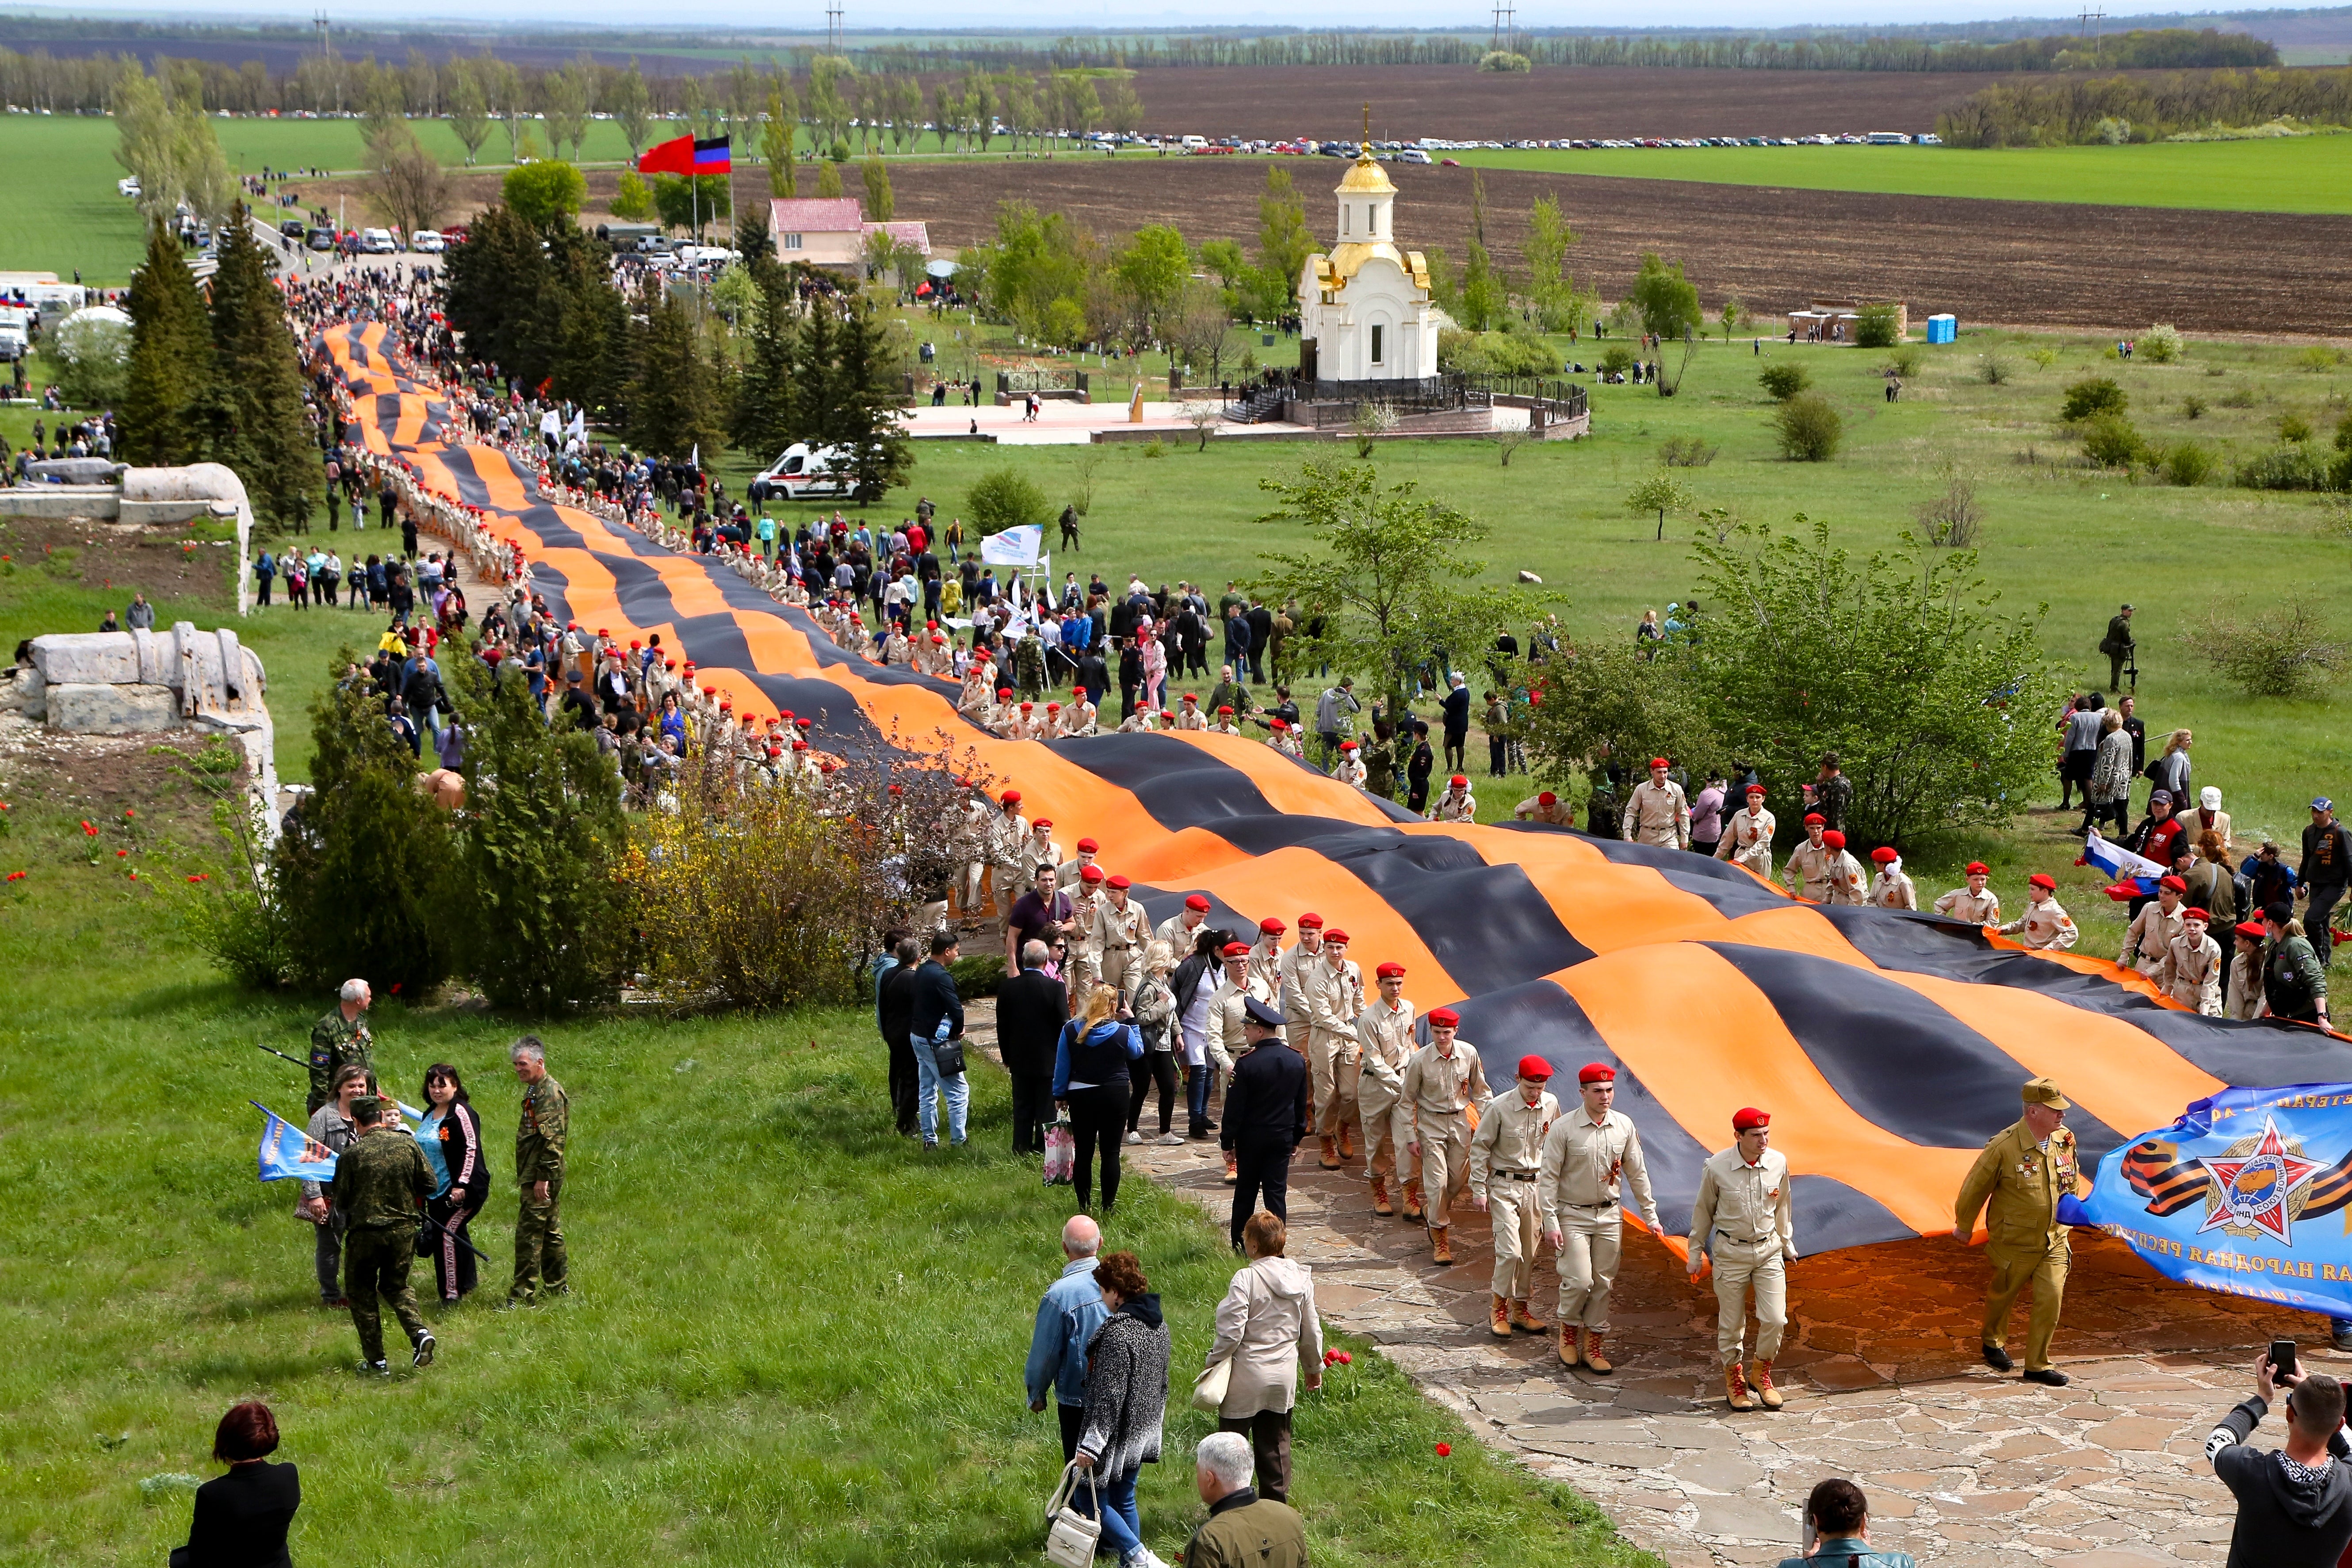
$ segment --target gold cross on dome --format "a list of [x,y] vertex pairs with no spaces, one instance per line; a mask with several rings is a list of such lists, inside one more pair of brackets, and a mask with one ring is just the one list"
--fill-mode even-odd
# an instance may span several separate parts
[[1370,106],[1368,101],[1363,104],[1363,142],[1368,144],[1370,137]]

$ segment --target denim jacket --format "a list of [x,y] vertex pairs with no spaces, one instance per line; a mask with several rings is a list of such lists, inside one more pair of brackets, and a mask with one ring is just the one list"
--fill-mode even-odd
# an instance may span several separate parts
[[1089,1258],[1068,1262],[1060,1278],[1046,1290],[1039,1305],[1024,1379],[1031,1404],[1045,1400],[1049,1388],[1056,1403],[1082,1407],[1086,1402],[1087,1345],[1108,1315],[1095,1277],[1097,1259]]
[[1780,1568],[1917,1568],[1915,1559],[1907,1552],[1876,1550],[1859,1538],[1822,1538],[1815,1553],[1810,1557],[1790,1557],[1782,1560]]

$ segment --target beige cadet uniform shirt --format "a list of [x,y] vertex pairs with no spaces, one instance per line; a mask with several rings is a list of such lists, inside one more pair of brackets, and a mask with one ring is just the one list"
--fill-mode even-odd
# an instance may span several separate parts
[[1466,789],[1456,792],[1449,785],[1433,804],[1427,820],[1442,823],[1475,823],[1476,816],[1476,805],[1474,793]]
[[1333,776],[1340,782],[1359,789],[1366,788],[1368,781],[1368,768],[1356,752],[1344,753],[1336,768]]
[[2182,933],[2183,922],[2179,905],[2170,912],[2164,911],[2160,900],[2152,900],[2134,917],[2117,962],[2134,966],[2144,977],[2158,979],[2171,942]]
[[1359,1048],[1354,1027],[1355,1017],[1365,1004],[1360,966],[1354,961],[1342,959],[1334,967],[1327,949],[1318,984],[1307,988],[1307,1019],[1311,1039],[1318,1047],[1328,1044],[1343,1059],[1353,1060]]
[[1881,868],[1873,879],[1868,901],[1874,908],[1916,910],[1916,888],[1912,879],[1899,869]]
[[1516,1082],[1486,1101],[1470,1142],[1469,1185],[1473,1194],[1486,1197],[1489,1176],[1499,1173],[1521,1175],[1532,1181],[1540,1172],[1545,1137],[1561,1111],[1558,1099],[1549,1091],[1541,1092],[1536,1104],[1530,1107]]
[[1965,887],[1947,892],[1936,900],[1934,907],[1937,912],[1975,925],[1998,925],[2000,921],[2000,907],[1999,899],[1989,888],[1982,893],[1973,893]]
[[1633,790],[1622,816],[1621,837],[1626,841],[1635,841],[1661,847],[1688,848],[1691,814],[1682,787],[1670,780],[1662,785],[1646,777]]
[[1711,1235],[1719,1231],[1734,1241],[1748,1244],[1775,1242],[1782,1257],[1794,1258],[1792,1200],[1787,1159],[1779,1150],[1767,1147],[1753,1166],[1744,1160],[1736,1145],[1709,1156],[1704,1163],[1691,1222],[1690,1245],[1695,1248],[1704,1246]]
[[1107,894],[1097,901],[1086,938],[1098,965],[1114,970],[1120,965],[1106,963],[1111,953],[1125,952],[1127,963],[1139,962],[1148,918],[1141,905],[1130,897],[1124,910],[1118,909]]
[[1550,825],[1570,827],[1574,826],[1573,809],[1568,802],[1555,798],[1554,804],[1548,808],[1540,804],[1540,795],[1521,801],[1513,810],[1516,818]]
[[1809,838],[1795,847],[1785,866],[1782,879],[1790,890],[1813,901],[1829,902],[1830,883],[1834,874],[1834,862],[1842,852],[1832,850],[1825,846],[1816,846]]
[[1286,970],[1287,954],[1279,947],[1279,938],[1261,934],[1248,954],[1245,972],[1251,982],[1254,994],[1263,985],[1263,999],[1273,1005],[1280,998]]
[[1394,1007],[1375,994],[1357,1016],[1355,1026],[1361,1055],[1362,1078],[1382,1084],[1391,1097],[1402,1092],[1403,1070],[1415,1053],[1414,1034],[1415,1011],[1409,1000],[1400,997]]
[[1417,1048],[1402,1071],[1401,1091],[1418,1124],[1419,1118],[1436,1119],[1459,1115],[1491,1098],[1476,1048],[1457,1037],[1450,1056],[1441,1053],[1434,1042]]
[[1310,994],[1330,984],[1330,973],[1318,939],[1315,951],[1309,952],[1303,939],[1285,952],[1276,964],[1280,984],[1280,1007],[1286,1018],[1292,1044],[1305,1053]]
[[2222,984],[2226,965],[2220,946],[2210,935],[2200,936],[2192,943],[2186,928],[2169,942],[2156,982],[2174,1000],[2206,1016],[2221,1016],[2223,1009]]
[[1832,851],[1829,863],[1824,902],[1843,906],[1863,906],[1867,900],[1867,882],[1860,863],[1846,850]]
[[2029,901],[2024,916],[1998,927],[2001,934],[2019,936],[2021,945],[2030,950],[2065,950],[2074,945],[2078,934],[2076,925],[2053,898],[2037,903]]
[[1769,881],[1771,878],[1771,847],[1778,822],[1769,808],[1751,811],[1744,807],[1726,818],[1724,830],[1715,852],[1717,858],[1744,867]]
[[1208,928],[1208,916],[1203,914],[1199,923],[1188,928],[1184,922],[1188,911],[1181,911],[1164,921],[1152,932],[1152,940],[1167,943],[1175,962],[1180,963],[1192,952],[1200,931]]
[[1631,1184],[1640,1215],[1654,1233],[1660,1230],[1658,1214],[1636,1129],[1627,1116],[1612,1110],[1597,1124],[1581,1106],[1555,1121],[1544,1142],[1538,1190],[1546,1230],[1559,1229],[1564,1210],[1612,1208],[1621,1204],[1622,1185]]

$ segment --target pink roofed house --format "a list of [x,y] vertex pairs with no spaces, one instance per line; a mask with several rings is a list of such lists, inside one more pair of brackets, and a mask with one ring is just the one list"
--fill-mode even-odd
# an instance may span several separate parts
[[778,259],[787,264],[797,261],[835,270],[856,271],[862,266],[867,237],[879,231],[913,247],[927,258],[931,252],[925,224],[919,221],[898,221],[878,224],[863,221],[861,205],[856,198],[781,198],[771,201],[771,236]]

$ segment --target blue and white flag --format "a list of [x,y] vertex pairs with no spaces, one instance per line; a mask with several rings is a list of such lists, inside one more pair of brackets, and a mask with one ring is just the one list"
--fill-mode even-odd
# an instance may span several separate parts
[[2172,1127],[2146,1134],[2104,1157],[2079,1215],[2062,1209],[2061,1219],[2096,1226],[2123,1240],[2161,1274],[2202,1287],[2343,1318],[2352,1318],[2352,1083],[2267,1089],[2234,1088],[2192,1104]]
[[309,1138],[303,1128],[289,1123],[257,1102],[248,1101],[267,1118],[258,1150],[259,1180],[265,1183],[291,1179],[326,1183],[333,1178],[338,1157],[323,1145]]
[[[2136,883],[2140,896],[2155,896],[2158,879],[2168,873],[2168,868],[2107,841],[2094,828],[2086,836],[2084,852],[2078,863],[2095,867],[2115,884]],[[2117,897],[2117,889],[2111,889],[2110,897]],[[2122,897],[2133,896],[2126,892]]]
[[1041,525],[1023,525],[1005,529],[984,539],[982,543],[982,559],[985,564],[1021,566],[1033,566],[1038,563],[1044,531]]

